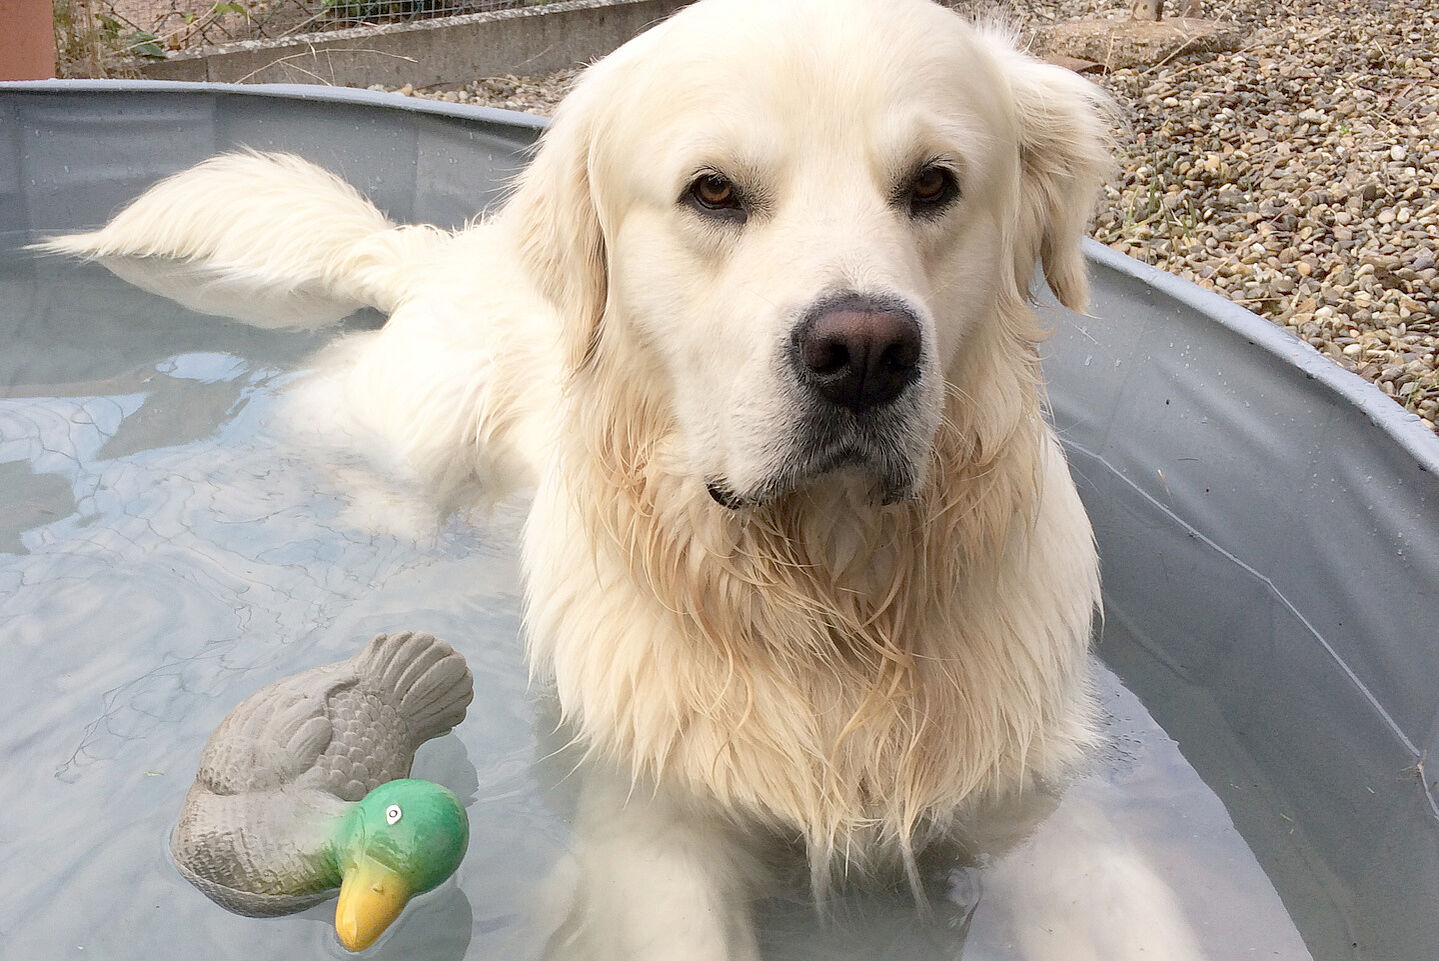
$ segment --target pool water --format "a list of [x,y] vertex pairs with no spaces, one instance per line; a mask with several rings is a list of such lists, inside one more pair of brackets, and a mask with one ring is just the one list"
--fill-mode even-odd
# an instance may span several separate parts
[[[413,491],[294,432],[281,415],[284,395],[326,337],[260,330],[190,314],[88,267],[28,257],[13,236],[0,237],[0,667],[0,940],[6,957],[131,959],[348,957],[331,930],[332,903],[287,918],[256,920],[230,915],[193,890],[169,864],[167,838],[209,733],[236,702],[278,677],[349,657],[378,631],[425,630],[447,640],[468,657],[477,693],[463,726],[421,748],[413,774],[445,783],[468,805],[470,851],[454,880],[416,902],[368,956],[405,959],[539,958],[553,922],[540,906],[563,870],[570,842],[563,788],[550,768],[544,692],[530,689],[522,661],[516,540],[524,504],[503,504],[488,516],[434,520]],[[1109,722],[1110,746],[1035,834],[987,866],[952,868],[949,901],[921,923],[907,898],[882,894],[847,895],[824,925],[799,904],[777,900],[760,910],[766,959],[1016,959],[1024,924],[1095,923],[1087,904],[1070,917],[1028,915],[994,896],[994,879],[1014,861],[1060,859],[1076,823],[1163,881],[1208,958],[1310,958],[1272,886],[1213,793],[1115,675],[1095,666]],[[1102,922],[1122,926],[1145,919],[1116,915]]]

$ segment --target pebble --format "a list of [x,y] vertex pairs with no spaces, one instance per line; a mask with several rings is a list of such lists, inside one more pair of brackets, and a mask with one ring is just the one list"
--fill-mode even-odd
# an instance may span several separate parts
[[[1375,383],[1434,430],[1439,401],[1439,278],[1435,252],[1439,244],[1439,47],[1439,0],[1331,0],[1204,0],[1203,17],[1241,22],[1250,34],[1239,52],[1113,72],[1099,79],[1123,109],[1126,125],[1115,131],[1123,173],[1107,194],[1094,226],[1095,237],[1111,246],[1238,301]],[[1124,6],[1104,0],[1033,0],[1037,17],[1126,16]],[[1231,278],[1248,262],[1260,267],[1237,284]]]
[[405,95],[450,102],[471,103],[540,115],[550,115],[579,75],[579,70],[564,70],[550,75],[533,77],[507,76],[483,78],[467,83],[457,89],[425,88],[417,89],[408,84],[398,88],[385,88]]

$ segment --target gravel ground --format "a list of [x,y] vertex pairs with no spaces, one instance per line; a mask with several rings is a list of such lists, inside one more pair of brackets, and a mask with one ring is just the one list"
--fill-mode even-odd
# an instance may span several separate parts
[[[1186,56],[1097,76],[1123,109],[1128,124],[1118,132],[1120,168],[1096,216],[1093,233],[1103,243],[1233,299],[1305,340],[1342,366],[1367,378],[1434,429],[1439,417],[1439,182],[1439,0],[1204,0],[1201,16],[1235,24],[1244,39],[1234,52]],[[404,93],[548,114],[577,75],[570,71],[545,77],[481,79],[456,92],[400,90]],[[988,4],[980,12],[1005,17],[1025,33],[1048,22],[1080,17],[1127,18],[1129,5],[1108,0],[1024,0],[1012,6]]]

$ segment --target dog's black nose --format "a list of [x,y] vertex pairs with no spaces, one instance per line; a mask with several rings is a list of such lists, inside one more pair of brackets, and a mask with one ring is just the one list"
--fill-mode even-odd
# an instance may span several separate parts
[[889,404],[918,376],[922,347],[920,326],[913,314],[902,306],[857,296],[850,296],[823,304],[797,327],[794,334],[795,360],[801,381],[829,402],[859,412]]

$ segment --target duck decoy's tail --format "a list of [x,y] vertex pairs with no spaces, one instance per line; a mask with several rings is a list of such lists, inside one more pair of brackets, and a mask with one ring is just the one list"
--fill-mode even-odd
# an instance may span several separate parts
[[464,657],[445,642],[425,633],[378,634],[357,657],[354,663],[359,673],[370,678],[369,682],[391,694],[416,745],[446,732],[461,722],[473,697],[473,679]]

